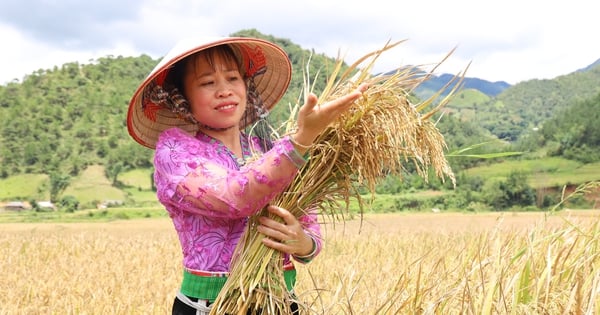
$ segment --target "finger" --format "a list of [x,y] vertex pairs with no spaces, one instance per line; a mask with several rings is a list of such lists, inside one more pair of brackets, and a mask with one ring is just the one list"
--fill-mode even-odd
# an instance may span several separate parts
[[291,239],[287,234],[282,231],[262,225],[261,225],[257,227],[257,231],[271,239],[275,240],[279,242],[283,240],[287,240]]
[[316,95],[314,93],[310,93],[307,98],[303,107],[304,110],[309,111],[313,109],[317,104],[318,103],[318,99]]
[[274,249],[278,251],[286,253],[290,255],[294,253],[294,247],[266,237],[262,239],[263,244],[270,248]]
[[329,102],[324,106],[328,107],[336,116],[351,105],[351,104],[362,96],[362,92],[358,90],[354,90],[356,91],[351,92]]
[[363,83],[356,89],[362,93],[366,92],[370,86],[368,83]]
[[355,101],[362,96],[362,91],[358,90],[356,90],[341,97],[340,96],[340,101],[343,103],[350,104]]
[[262,229],[267,229],[277,231],[285,231],[286,229],[286,224],[282,223],[277,220],[275,220],[265,216],[259,217],[259,221],[260,225],[258,227],[260,232],[264,232],[260,229],[262,226]]
[[289,225],[295,223],[295,217],[288,210],[273,205],[269,205],[268,210],[269,212],[282,218],[285,223],[285,224]]

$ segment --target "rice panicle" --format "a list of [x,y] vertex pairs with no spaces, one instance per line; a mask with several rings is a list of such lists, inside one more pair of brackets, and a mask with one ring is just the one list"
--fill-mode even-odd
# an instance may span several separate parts
[[[377,182],[389,175],[402,176],[406,164],[413,163],[419,176],[427,180],[431,168],[441,180],[449,179],[455,184],[455,177],[445,157],[446,144],[443,136],[430,119],[449,101],[450,95],[428,112],[421,114],[434,103],[431,98],[419,104],[411,104],[409,93],[425,79],[414,68],[404,67],[388,75],[370,75],[370,71],[379,55],[402,42],[387,44],[381,49],[365,55],[342,73],[342,60],[337,62],[319,99],[320,104],[351,92],[364,82],[370,86],[357,101],[318,137],[309,151],[309,160],[285,191],[271,203],[287,209],[299,218],[309,209],[317,209],[321,215],[331,216],[334,221],[346,218],[350,200],[355,197],[362,212],[365,204],[359,188],[363,187],[374,197]],[[256,230],[258,216],[268,216],[276,219],[264,209],[250,219],[248,227],[237,246],[228,280],[213,305],[211,314],[245,314],[248,309],[253,311],[264,310],[270,313],[285,313],[292,298],[286,288],[282,265],[282,254],[263,245],[261,241],[263,236]],[[456,75],[451,95],[457,90],[462,78]],[[286,125],[286,133],[293,133],[294,117]],[[310,81],[305,74],[304,89],[307,94],[310,90]],[[359,68],[366,61],[366,67]],[[292,114],[298,112],[294,107]]]

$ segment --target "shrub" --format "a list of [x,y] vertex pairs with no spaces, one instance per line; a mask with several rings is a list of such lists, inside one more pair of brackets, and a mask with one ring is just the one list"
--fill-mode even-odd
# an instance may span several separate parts
[[74,212],[74,211],[79,209],[79,204],[80,204],[76,197],[75,197],[71,195],[66,195],[68,196],[65,196],[60,200],[59,205],[61,209],[67,212]]

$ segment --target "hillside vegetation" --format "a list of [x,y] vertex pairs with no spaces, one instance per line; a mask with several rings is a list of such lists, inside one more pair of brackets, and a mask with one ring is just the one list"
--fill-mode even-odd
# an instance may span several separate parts
[[[108,56],[82,64],[75,62],[36,71],[22,79],[0,87],[0,201],[17,200],[51,200],[57,202],[67,198],[71,207],[92,207],[104,200],[117,199],[133,205],[144,205],[155,202],[152,189],[152,151],[137,144],[127,134],[125,118],[129,100],[138,85],[159,61],[145,55],[136,57]],[[596,66],[551,80],[531,80],[487,94],[476,88],[466,88],[456,94],[444,110],[437,125],[446,138],[450,162],[459,179],[456,189],[434,178],[426,181],[413,174],[412,165],[406,165],[406,175],[402,178],[386,178],[378,188],[378,194],[399,196],[403,193],[419,191],[451,191],[428,201],[408,202],[405,195],[392,202],[394,209],[441,207],[445,209],[506,208],[516,205],[544,206],[544,202],[535,198],[535,190],[543,186],[576,185],[593,180],[600,180],[593,170],[600,160],[600,77],[600,67]],[[231,35],[261,37],[275,42],[288,52],[293,65],[293,76],[290,88],[270,117],[275,127],[288,118],[290,105],[298,102],[303,84],[303,74],[310,58],[309,73],[313,75],[321,72],[312,85],[316,94],[323,89],[325,78],[335,60],[330,57],[304,49],[289,40],[262,34],[255,30],[245,30]],[[514,180],[526,184],[522,199],[513,204],[491,202],[485,190]],[[578,169],[592,170],[584,175],[567,177],[552,167],[554,159],[575,163]],[[546,183],[534,180],[538,171],[527,169],[517,176],[515,163],[541,167],[544,178],[551,178]],[[480,157],[509,151],[524,152],[516,157],[485,159]],[[488,177],[478,169],[502,169],[501,176]],[[425,85],[411,97],[418,100],[420,93],[428,93]],[[488,89],[499,87],[487,84]]]
[[[39,70],[25,77],[22,82],[13,82],[0,87],[0,116],[2,120],[0,127],[0,178],[27,173],[45,173],[58,172],[76,176],[89,165],[101,164],[106,166],[107,177],[113,178],[124,170],[151,167],[151,152],[132,141],[127,133],[125,119],[129,100],[138,85],[159,61],[143,55],[139,57],[109,56],[92,61],[88,64],[69,63],[46,70]],[[290,105],[296,103],[303,84],[302,74],[310,56],[310,73],[316,74],[320,68],[325,72],[335,61],[322,55],[314,55],[287,40],[266,36],[251,30],[235,35],[263,37],[275,42],[281,46],[289,53],[294,68],[291,86],[278,107],[270,115],[276,126],[288,118]],[[326,76],[319,76],[313,84],[316,92],[323,89]]]
[[[595,98],[600,92],[600,65],[585,71],[579,71],[550,80],[529,80],[512,86],[487,102],[477,104],[479,114],[475,122],[490,131],[499,138],[516,141],[522,136],[529,133],[536,128],[541,128],[547,120],[552,119],[558,113],[569,108],[582,101]],[[598,111],[598,103],[595,104],[596,114]]]

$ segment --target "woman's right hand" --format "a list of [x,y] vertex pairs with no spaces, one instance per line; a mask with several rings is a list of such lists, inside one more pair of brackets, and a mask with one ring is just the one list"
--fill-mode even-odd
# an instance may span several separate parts
[[361,84],[356,90],[338,98],[321,105],[317,105],[318,97],[312,93],[310,93],[304,105],[299,109],[297,122],[298,126],[297,132],[292,136],[294,141],[302,146],[310,146],[319,135],[324,131],[326,127],[348,109],[352,103],[362,96],[362,95],[368,88],[368,84]]

